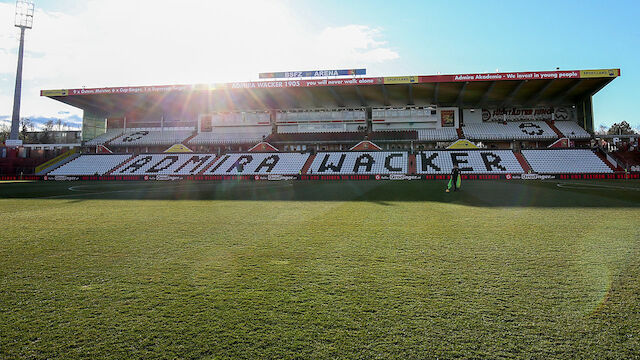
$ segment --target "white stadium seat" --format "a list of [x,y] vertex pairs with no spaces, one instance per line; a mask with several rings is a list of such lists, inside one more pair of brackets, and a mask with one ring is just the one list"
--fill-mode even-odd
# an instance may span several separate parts
[[418,139],[422,141],[452,141],[458,139],[458,135],[456,129],[452,127],[447,128],[431,129],[418,129],[417,131],[418,135]]
[[271,134],[271,127],[262,126],[256,129],[252,129],[252,131],[240,132],[203,132],[199,133],[189,141],[189,144],[199,145],[228,144],[237,144],[256,143],[261,141]]
[[100,135],[95,138],[90,140],[85,143],[85,145],[101,145],[119,135],[122,135],[124,130],[122,129],[111,129],[106,131],[106,133]]
[[522,154],[531,166],[533,171],[537,173],[610,173],[614,171],[606,164],[594,153],[589,149],[563,149],[561,150],[522,150]]
[[165,154],[142,154],[137,156],[126,164],[115,171],[112,175],[195,175],[203,170],[212,162],[216,159],[216,154],[203,154],[183,153],[179,154],[173,153]]
[[419,152],[416,156],[417,174],[450,174],[455,163],[463,173],[478,174],[516,174],[523,173],[522,167],[511,150],[453,150],[449,151],[425,151]]
[[64,175],[68,176],[75,175],[103,175],[110,171],[117,166],[128,159],[133,155],[127,154],[125,155],[82,155],[72,161],[61,166],[47,174],[52,176],[59,175]]
[[490,122],[465,124],[462,128],[465,138],[472,140],[549,140],[558,138],[557,134],[552,130],[546,122],[542,121],[527,121],[523,122]]
[[202,174],[207,175],[258,175],[263,174],[286,175],[298,175],[309,157],[308,153],[236,153],[221,156],[208,170]]
[[575,122],[571,121],[555,121],[554,125],[564,136],[570,139],[590,139],[591,135],[579,125]]
[[110,144],[116,146],[137,146],[142,145],[146,146],[163,145],[171,145],[181,143],[193,134],[193,129],[174,129],[166,128],[163,130],[158,129],[140,130],[131,130],[119,137],[111,141]]
[[407,171],[407,163],[408,156],[406,152],[319,152],[316,156],[310,168],[312,173],[317,175],[326,174],[405,174]]

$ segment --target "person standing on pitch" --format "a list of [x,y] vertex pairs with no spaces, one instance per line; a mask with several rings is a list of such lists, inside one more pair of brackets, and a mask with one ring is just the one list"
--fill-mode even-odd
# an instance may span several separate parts
[[454,191],[458,191],[459,187],[460,189],[461,181],[460,170],[458,166],[454,164],[451,174],[450,180],[447,187],[446,192],[451,192],[449,191],[453,188]]

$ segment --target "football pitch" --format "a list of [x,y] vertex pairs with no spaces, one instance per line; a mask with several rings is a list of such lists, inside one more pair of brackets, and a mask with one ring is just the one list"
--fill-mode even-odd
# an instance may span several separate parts
[[65,359],[184,358],[188,359],[347,358],[412,359],[439,358],[638,358],[640,353],[640,181],[463,181],[461,192],[445,194],[445,182],[413,181],[363,181],[305,182],[229,181],[219,182],[0,182],[0,358]]

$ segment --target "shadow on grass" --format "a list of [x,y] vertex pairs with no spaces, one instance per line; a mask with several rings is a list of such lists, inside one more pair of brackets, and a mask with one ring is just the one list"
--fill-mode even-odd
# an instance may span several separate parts
[[466,181],[459,192],[445,193],[446,182],[430,181],[282,181],[277,182],[261,181],[257,182],[247,181],[194,182],[175,182],[56,182],[12,183],[0,185],[0,199],[64,199],[76,202],[90,200],[220,200],[257,201],[356,201],[373,202],[382,206],[389,206],[396,202],[437,202],[482,207],[577,207],[598,208],[617,207],[640,208],[640,181],[563,182],[521,181]]

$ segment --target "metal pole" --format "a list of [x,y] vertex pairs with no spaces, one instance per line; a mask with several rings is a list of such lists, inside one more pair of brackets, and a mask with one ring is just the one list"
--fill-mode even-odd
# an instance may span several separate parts
[[12,140],[18,140],[20,113],[21,93],[22,73],[23,63],[24,41],[25,27],[20,27],[21,31],[19,48],[18,59],[14,96],[11,131],[9,139]]

